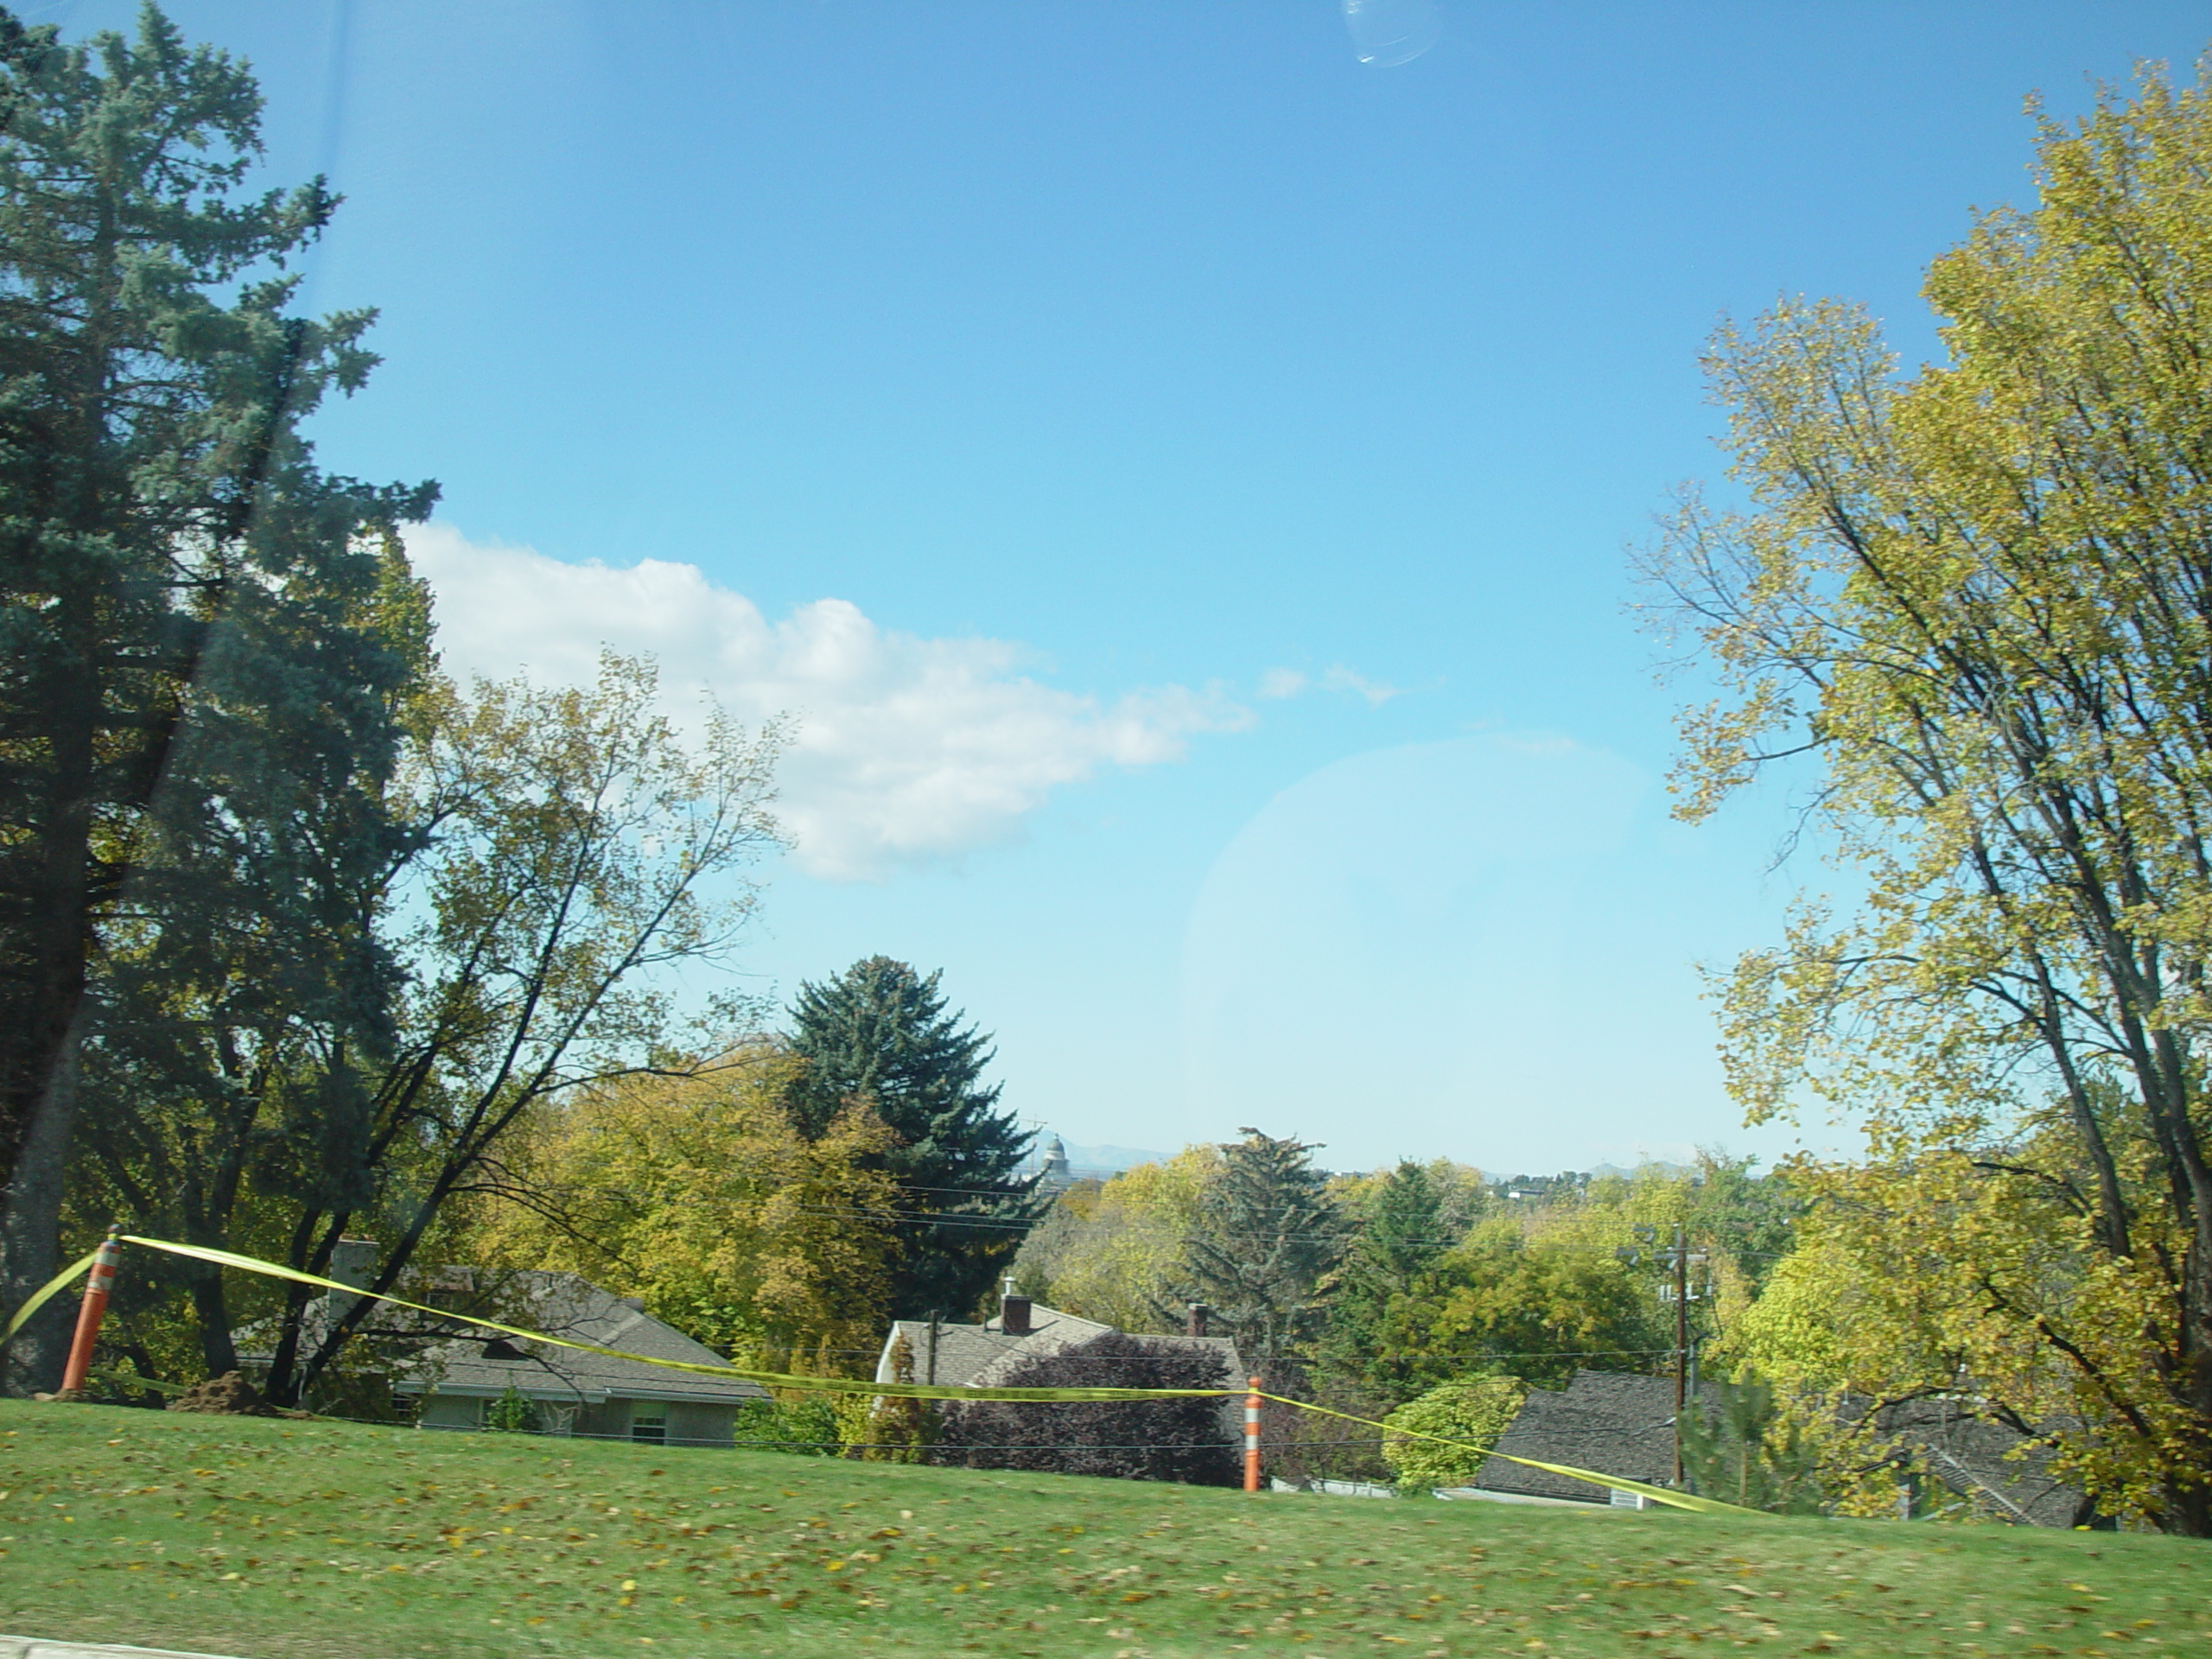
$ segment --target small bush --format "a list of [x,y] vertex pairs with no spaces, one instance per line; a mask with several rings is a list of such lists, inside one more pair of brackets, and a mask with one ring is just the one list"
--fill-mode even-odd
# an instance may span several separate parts
[[835,1457],[842,1450],[835,1396],[818,1393],[746,1402],[735,1413],[733,1429],[734,1444],[804,1456]]
[[[845,1396],[840,1407],[839,1419],[847,1456],[864,1460],[912,1464],[925,1461],[925,1450],[935,1440],[938,1419],[932,1402],[893,1396]],[[912,1384],[916,1380],[912,1348],[903,1331],[896,1336],[890,1351],[892,1382]]]
[[538,1433],[542,1426],[540,1414],[536,1406],[510,1383],[499,1397],[488,1402],[484,1412],[483,1422],[486,1429],[493,1432]]
[[1516,1376],[1490,1376],[1444,1383],[1395,1411],[1384,1421],[1389,1427],[1441,1437],[1438,1440],[1417,1439],[1409,1434],[1386,1434],[1382,1454],[1400,1486],[1422,1491],[1468,1484],[1520,1408],[1528,1386]]

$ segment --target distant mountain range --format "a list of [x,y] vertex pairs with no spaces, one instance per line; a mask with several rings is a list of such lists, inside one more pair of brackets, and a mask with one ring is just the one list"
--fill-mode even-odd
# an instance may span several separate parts
[[[1126,1170],[1144,1164],[1166,1161],[1170,1154],[1108,1144],[1092,1145],[1063,1142],[1071,1169],[1079,1174],[1096,1174]],[[1639,1173],[1678,1178],[1694,1173],[1692,1166],[1653,1158],[1631,1167],[1601,1161],[1586,1172],[1592,1179],[1611,1177],[1631,1178]],[[1555,1177],[1532,1178],[1525,1175],[1505,1178],[1484,1172],[1492,1181],[1541,1179],[1549,1180]],[[1041,1135],[1032,1159],[1040,1156],[1047,1131]]]
[[1695,1173],[1692,1166],[1650,1158],[1632,1167],[1625,1167],[1610,1163],[1597,1163],[1589,1172],[1593,1178],[1615,1177],[1631,1178],[1640,1173],[1672,1178],[1681,1178]]

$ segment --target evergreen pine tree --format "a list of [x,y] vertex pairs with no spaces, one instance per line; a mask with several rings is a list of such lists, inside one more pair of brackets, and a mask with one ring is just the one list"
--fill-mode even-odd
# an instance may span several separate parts
[[1818,1452],[1805,1438],[1804,1425],[1783,1409],[1770,1384],[1748,1375],[1733,1382],[1707,1383],[1686,1411],[1678,1427],[1681,1459],[1693,1491],[1745,1507],[1788,1514],[1819,1514],[1827,1498],[1820,1481]]
[[1245,1128],[1243,1141],[1223,1146],[1224,1167],[1201,1199],[1198,1224],[1185,1247],[1185,1300],[1205,1303],[1227,1325],[1247,1360],[1277,1360],[1314,1335],[1325,1283],[1345,1254],[1350,1222],[1325,1188],[1325,1176],[1311,1164],[1313,1146]]
[[1382,1325],[1391,1297],[1403,1294],[1449,1248],[1446,1191],[1425,1166],[1402,1160],[1374,1197],[1336,1279],[1321,1354],[1330,1370],[1389,1398],[1395,1405],[1421,1392],[1409,1361],[1380,1356]]
[[866,1103],[902,1142],[885,1160],[902,1188],[902,1260],[893,1276],[893,1317],[963,1316],[979,1306],[1046,1204],[1017,1173],[1033,1137],[996,1109],[1001,1090],[980,1080],[992,1057],[989,1036],[964,1025],[964,1013],[947,1010],[937,972],[923,976],[907,963],[877,956],[856,963],[824,985],[802,984],[792,1011],[791,1047],[808,1065],[790,1100],[800,1131],[817,1137],[847,1104]]
[[[394,746],[388,700],[408,668],[372,626],[383,535],[429,509],[429,488],[374,488],[321,473],[297,427],[327,392],[357,389],[375,360],[360,345],[371,313],[312,320],[286,314],[298,282],[283,264],[318,234],[336,203],[319,179],[296,190],[248,194],[262,101],[249,70],[218,51],[191,48],[150,4],[130,40],[110,34],[73,45],[0,17],[0,1302],[18,1302],[56,1267],[63,1165],[88,1072],[86,1050],[117,1017],[103,964],[162,952],[219,976],[209,953],[250,942],[270,1009],[315,1003],[325,1058],[377,1042],[396,978],[347,906],[391,848],[375,796]],[[39,1385],[57,1364],[67,1313],[58,1303],[10,1351],[12,1386]],[[248,1052],[226,1063],[249,1071],[271,1057]],[[243,1147],[225,1176],[242,1179]]]

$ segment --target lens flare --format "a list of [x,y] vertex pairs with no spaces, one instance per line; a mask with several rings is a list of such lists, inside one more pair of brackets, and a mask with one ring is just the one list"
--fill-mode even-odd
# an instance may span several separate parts
[[1344,19],[1359,61],[1379,68],[1402,65],[1424,54],[1440,36],[1444,18],[1435,0],[1340,0]]

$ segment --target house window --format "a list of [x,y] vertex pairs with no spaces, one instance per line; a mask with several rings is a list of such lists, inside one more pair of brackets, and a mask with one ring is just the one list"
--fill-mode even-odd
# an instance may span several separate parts
[[665,1405],[637,1402],[632,1408],[631,1421],[631,1437],[634,1441],[656,1444],[664,1443],[666,1437],[667,1410]]

